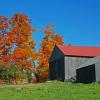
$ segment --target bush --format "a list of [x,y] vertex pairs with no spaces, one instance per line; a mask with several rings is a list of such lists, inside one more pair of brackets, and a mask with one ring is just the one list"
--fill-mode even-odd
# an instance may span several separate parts
[[2,64],[0,66],[0,78],[4,80],[7,80],[14,79],[12,80],[17,79],[23,79],[27,77],[27,75],[21,70],[19,68],[16,63],[12,63],[8,64],[7,68],[4,68]]
[[43,67],[36,69],[34,73],[37,80],[37,82],[46,82],[48,78],[48,71],[44,69],[43,68]]
[[26,72],[27,78],[29,83],[31,83],[32,77],[32,71],[29,69],[27,69]]

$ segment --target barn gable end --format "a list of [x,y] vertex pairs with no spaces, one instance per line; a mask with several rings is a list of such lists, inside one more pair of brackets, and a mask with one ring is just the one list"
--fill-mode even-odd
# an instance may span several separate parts
[[50,62],[51,62],[58,59],[62,57],[64,57],[64,55],[62,51],[56,46],[55,46],[51,55],[49,63]]
[[65,78],[64,74],[65,76],[64,72],[65,74],[64,69],[64,55],[61,51],[57,46],[55,46],[53,51],[51,55],[51,57],[49,63],[49,76],[50,80],[64,80],[64,76]]

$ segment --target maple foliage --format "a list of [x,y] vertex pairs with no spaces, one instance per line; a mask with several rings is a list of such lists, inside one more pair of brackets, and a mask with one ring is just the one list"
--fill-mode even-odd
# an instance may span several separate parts
[[[8,18],[4,16],[0,16],[0,62],[2,62],[7,63],[9,60],[9,53],[10,49],[9,51],[11,43],[10,40],[8,33],[7,35],[8,31],[8,27],[10,26],[10,22]],[[9,43],[9,47],[8,45]]]
[[3,63],[3,66],[7,68],[8,64],[14,62],[16,62],[17,66],[21,68],[21,70],[29,68],[34,68],[34,64],[33,63],[36,57],[35,46],[36,45],[32,37],[32,33],[36,30],[31,26],[30,19],[29,20],[28,16],[21,14],[16,14],[10,19],[8,19],[8,18],[4,16],[0,16],[0,63]]
[[[54,47],[56,44],[63,44],[63,41],[61,36],[56,34],[55,33],[51,25],[48,25],[45,29],[44,31],[43,29],[43,31],[45,35],[42,42],[41,43],[38,53],[38,57],[37,58],[39,63],[37,69],[36,67],[36,75],[37,73],[40,80],[38,81],[46,81],[48,79],[49,65],[49,60]],[[40,71],[37,72],[38,69]]]
[[32,33],[33,33],[35,29],[31,27],[33,26],[30,25],[30,21],[28,17],[29,16],[26,16],[22,14],[16,14],[12,17],[11,22],[12,26],[11,31],[15,34],[14,37],[14,41],[16,42],[14,42],[16,46],[14,50],[14,53],[12,55],[13,60],[16,60],[14,61],[19,63],[22,68],[22,69],[30,67],[33,67],[34,63],[33,65],[34,58],[35,60],[36,54],[34,48],[36,44],[35,43],[32,37]]

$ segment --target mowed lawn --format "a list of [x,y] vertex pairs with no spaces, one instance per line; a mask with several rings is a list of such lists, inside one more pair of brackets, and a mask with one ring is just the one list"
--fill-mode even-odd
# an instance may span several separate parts
[[100,100],[100,85],[99,83],[85,84],[69,83],[59,82],[53,81],[55,82],[50,82],[35,84],[19,85],[0,85],[0,100]]

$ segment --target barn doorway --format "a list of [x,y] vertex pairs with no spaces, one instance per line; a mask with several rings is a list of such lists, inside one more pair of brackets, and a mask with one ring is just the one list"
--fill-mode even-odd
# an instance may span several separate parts
[[76,76],[77,74],[76,78],[78,83],[88,83],[95,82],[96,78],[95,73],[95,64],[89,66],[87,66],[76,70]]

